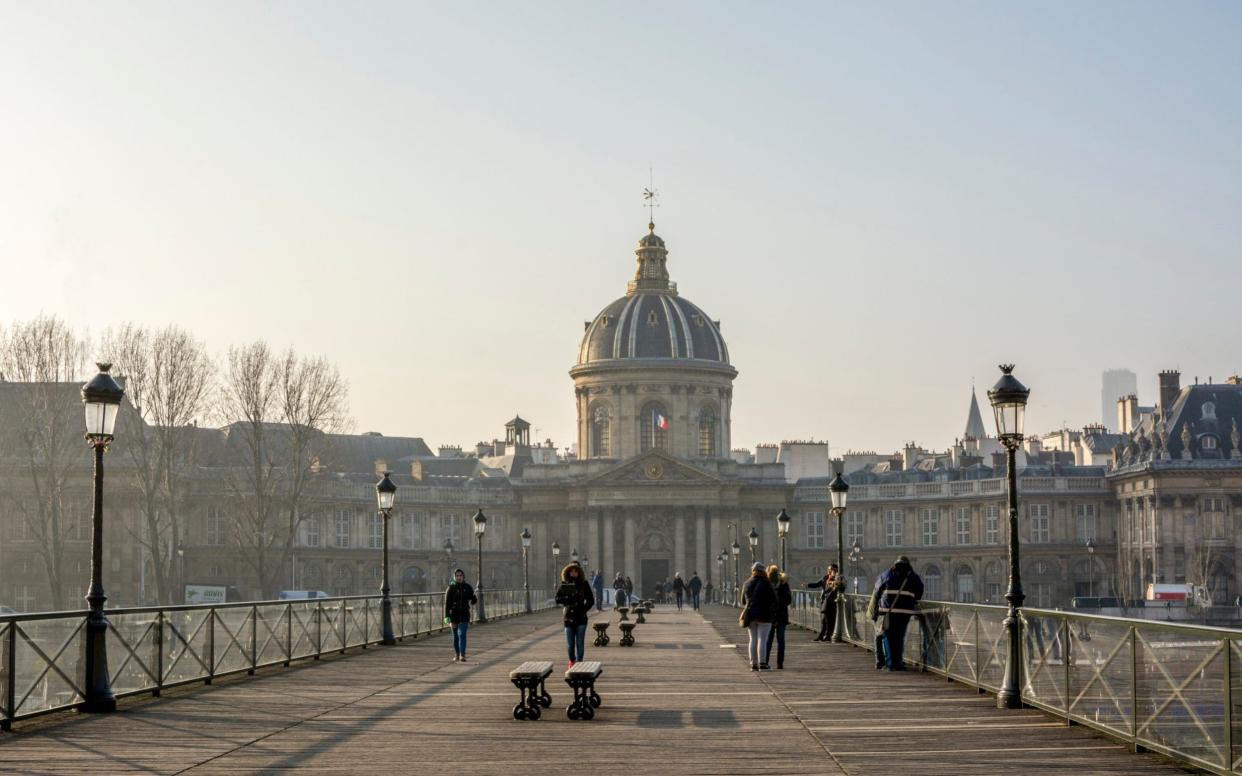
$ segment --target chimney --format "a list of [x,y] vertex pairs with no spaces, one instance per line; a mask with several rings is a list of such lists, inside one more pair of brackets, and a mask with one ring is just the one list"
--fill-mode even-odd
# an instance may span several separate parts
[[1118,433],[1128,433],[1133,430],[1139,419],[1138,404],[1137,394],[1129,394],[1118,399]]
[[388,472],[387,464],[385,460],[381,458],[377,458],[374,462],[374,475],[381,477]]
[[1168,418],[1175,400],[1180,392],[1180,373],[1176,370],[1162,370],[1159,374],[1159,406],[1162,413]]
[[1242,378],[1237,375],[1232,375],[1226,379],[1226,384],[1233,385],[1242,385]]

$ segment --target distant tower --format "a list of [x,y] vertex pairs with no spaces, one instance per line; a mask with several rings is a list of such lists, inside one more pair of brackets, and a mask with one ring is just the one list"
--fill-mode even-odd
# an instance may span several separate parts
[[1110,369],[1103,372],[1102,376],[1101,407],[1101,423],[1107,427],[1110,432],[1117,432],[1117,403],[1119,399],[1131,395],[1137,395],[1137,378],[1134,372],[1127,369]]
[[973,385],[972,386],[972,394],[964,436],[972,438],[976,440],[981,440],[987,437],[986,427],[983,422],[976,395]]

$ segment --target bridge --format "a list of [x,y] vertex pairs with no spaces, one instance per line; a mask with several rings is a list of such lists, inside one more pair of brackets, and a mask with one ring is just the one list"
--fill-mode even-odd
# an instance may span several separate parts
[[[871,654],[850,644],[814,644],[808,631],[792,626],[785,670],[753,673],[744,660],[744,636],[732,608],[708,605],[701,614],[660,605],[637,627],[634,647],[587,648],[605,667],[597,687],[604,702],[592,721],[568,721],[562,709],[573,696],[558,677],[566,662],[559,612],[545,608],[526,615],[518,598],[494,592],[492,620],[472,628],[469,663],[452,662],[450,638],[437,627],[430,597],[403,597],[398,606],[397,632],[408,635],[396,646],[348,647],[353,641],[368,642],[372,598],[264,604],[286,615],[260,614],[258,605],[175,608],[128,615],[131,641],[109,656],[122,691],[153,632],[161,629],[166,676],[157,698],[149,692],[124,692],[116,714],[76,714],[31,702],[32,692],[6,709],[13,730],[0,735],[0,773],[43,774],[226,774],[312,770],[329,773],[421,772],[436,766],[461,774],[543,771],[558,764],[593,771],[693,774],[750,773],[794,774],[995,773],[1175,774],[1203,752],[1174,753],[1182,762],[1132,750],[1113,730],[1108,736],[1083,724],[1070,725],[1039,697],[1028,701],[1047,708],[998,710],[992,697],[936,668],[938,647],[912,653],[932,671],[875,672]],[[558,667],[548,686],[555,702],[539,721],[516,722],[511,713],[518,694],[506,679],[509,670],[526,659],[552,660]],[[1041,686],[1062,632],[1068,647],[1086,635],[1077,621],[1043,636],[1032,662],[1028,693]],[[1184,684],[1164,707],[1182,706],[1180,735],[1187,744],[1212,713],[1201,704],[1187,703]],[[51,669],[35,682],[6,673],[5,694],[48,684],[47,673],[71,683],[62,654],[45,654]],[[989,630],[987,607],[968,607],[950,631],[959,642]],[[0,640],[19,644],[44,621],[9,617],[0,623]],[[186,610],[231,634],[208,655]],[[1073,715],[1086,710],[1083,698],[1104,698],[1099,681],[1113,666],[1091,659],[1095,676]],[[184,659],[214,674],[206,679],[178,682],[176,668]],[[296,660],[324,631],[333,634],[315,659]],[[794,619],[807,623],[815,611],[809,600],[800,596]],[[282,635],[294,658],[286,668],[280,649],[266,652]],[[851,616],[851,635],[860,645],[869,636]],[[1106,623],[1095,622],[1097,643],[1107,644]],[[10,669],[21,662],[11,649],[4,654]],[[1093,707],[1115,707],[1118,693]],[[924,626],[930,637],[945,624]]]

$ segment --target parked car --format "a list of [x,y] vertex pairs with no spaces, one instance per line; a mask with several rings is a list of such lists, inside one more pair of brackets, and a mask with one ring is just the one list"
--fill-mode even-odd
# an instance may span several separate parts
[[8,606],[0,605],[0,615],[13,614],[19,613],[16,610]]

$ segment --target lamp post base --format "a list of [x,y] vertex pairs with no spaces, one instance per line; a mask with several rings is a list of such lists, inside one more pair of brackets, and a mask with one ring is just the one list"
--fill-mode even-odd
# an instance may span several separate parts
[[1003,684],[997,695],[997,707],[1004,709],[1019,709],[1023,707],[1022,694],[1022,674],[1023,660],[1021,634],[1021,625],[1016,611],[1011,609],[1003,624],[1007,631],[1008,647]]
[[386,594],[381,603],[381,645],[394,646],[397,642],[393,631],[392,622],[392,601]]

